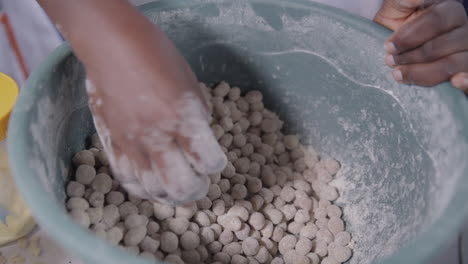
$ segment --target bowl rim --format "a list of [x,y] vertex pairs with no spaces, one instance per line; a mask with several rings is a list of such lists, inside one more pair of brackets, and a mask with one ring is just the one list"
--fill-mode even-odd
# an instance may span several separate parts
[[[105,263],[110,262],[144,264],[149,264],[150,262],[119,250],[98,239],[92,234],[69,220],[63,205],[48,195],[36,175],[34,168],[24,164],[25,151],[29,149],[25,141],[29,127],[26,121],[28,112],[19,110],[24,107],[16,107],[11,115],[8,145],[8,151],[11,158],[11,168],[19,190],[28,204],[35,218],[48,235],[70,252],[81,257],[86,256],[85,260],[94,263]],[[404,248],[400,248],[383,261],[384,264],[399,263],[424,263],[439,250],[445,247],[451,239],[455,238],[457,233],[461,228],[468,213],[467,203],[463,193],[468,193],[468,180],[466,179],[458,184],[458,188],[442,215],[450,215],[445,218],[440,217],[408,243]],[[308,8],[312,12],[327,16],[347,24],[378,39],[382,42],[387,39],[391,32],[367,19],[350,14],[340,9],[314,2],[310,2],[303,0],[289,0],[285,2],[278,0],[249,0],[252,2],[304,8]],[[25,84],[18,99],[17,106],[27,106],[34,102],[37,92],[34,87],[52,73],[58,64],[73,55],[72,48],[65,42],[49,55],[31,75]],[[144,13],[153,9],[164,10],[179,8],[187,8],[208,2],[201,0],[193,0],[188,3],[184,1],[166,0],[145,4],[138,8]],[[451,100],[468,109],[468,102],[461,92],[452,87],[447,82],[434,88],[438,90],[447,89]],[[208,3],[226,3],[226,0],[215,0]],[[460,119],[468,119],[468,110]],[[68,235],[62,235],[65,230]]]

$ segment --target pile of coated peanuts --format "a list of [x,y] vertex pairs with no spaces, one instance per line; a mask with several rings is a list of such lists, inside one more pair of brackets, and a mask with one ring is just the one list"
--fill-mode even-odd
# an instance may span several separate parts
[[66,190],[68,198],[66,206],[74,220],[112,245],[121,246],[133,254],[142,256],[153,261],[163,260],[169,263],[255,264],[259,263],[286,264],[337,264],[346,262],[352,255],[352,240],[342,219],[342,210],[332,203],[339,197],[337,189],[329,184],[340,168],[340,164],[334,159],[321,159],[313,149],[302,146],[296,135],[283,135],[281,131],[283,123],[276,115],[264,108],[263,97],[259,91],[251,91],[242,96],[240,89],[222,82],[212,89],[201,84],[213,113],[212,130],[230,161],[222,173],[210,175],[211,183],[206,197],[186,207],[174,207],[160,203],[139,199],[126,193],[112,176],[108,161],[97,136],[93,134],[91,148],[77,153],[72,160],[76,167],[75,180],[68,183]]

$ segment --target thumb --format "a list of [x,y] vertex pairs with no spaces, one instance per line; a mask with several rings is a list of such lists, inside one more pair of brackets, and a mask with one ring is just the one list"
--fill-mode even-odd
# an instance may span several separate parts
[[374,22],[375,22],[394,31],[396,30],[403,24],[419,9],[425,6],[426,3],[432,1],[424,0],[384,0],[382,6],[374,18]]

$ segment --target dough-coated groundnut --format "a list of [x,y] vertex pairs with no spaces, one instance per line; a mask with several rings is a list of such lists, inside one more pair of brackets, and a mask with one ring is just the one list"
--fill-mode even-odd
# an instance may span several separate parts
[[219,224],[226,229],[232,231],[236,231],[240,230],[242,226],[242,222],[239,217],[232,215],[223,215],[218,217],[218,224]]
[[250,231],[251,230],[249,225],[244,223],[239,231],[235,231],[234,233],[238,240],[242,241],[249,237]]
[[273,234],[273,223],[271,221],[267,220],[266,219],[265,224],[264,228],[261,231],[262,236],[267,238],[271,238]]
[[149,222],[148,217],[147,217],[143,215],[132,214],[128,216],[125,219],[124,223],[126,228],[130,229],[141,226],[146,226],[148,223]]
[[154,210],[153,205],[151,202],[144,200],[146,201],[142,201],[137,207],[140,214],[149,217],[153,216]]
[[339,262],[343,263],[350,259],[352,255],[352,252],[350,248],[338,245],[335,245],[329,248],[329,255]]
[[113,227],[109,229],[106,234],[106,239],[110,244],[115,246],[119,244],[119,242],[123,239],[124,235],[122,230],[120,228],[116,227]]
[[163,220],[168,218],[173,217],[174,213],[174,208],[168,205],[157,202],[153,203],[154,215],[158,220]]
[[239,184],[235,184],[231,189],[231,194],[232,198],[237,199],[244,199],[246,196],[247,198],[247,188],[243,185]]
[[160,228],[160,226],[157,222],[151,221],[147,224],[147,229],[148,235],[152,236],[159,232]]
[[201,245],[202,246],[200,246],[196,249],[200,256],[200,260],[203,261],[207,260],[210,256],[208,251],[206,247]]
[[277,243],[274,242],[268,238],[264,237],[260,240],[261,244],[262,245],[271,253],[269,254],[276,255],[278,252],[278,248]]
[[236,134],[233,138],[233,142],[234,146],[238,147],[239,148],[243,147],[247,142],[247,141],[246,137],[242,134]]
[[67,203],[67,208],[70,210],[81,210],[83,211],[89,208],[89,203],[85,199],[78,197],[73,197],[69,199]]
[[281,211],[277,209],[270,209],[265,212],[268,219],[270,219],[273,224],[279,224],[283,219],[283,215]]
[[341,218],[342,214],[342,212],[340,208],[338,206],[334,205],[328,205],[326,208],[327,214],[330,218],[334,217],[339,218]]
[[205,197],[197,201],[196,202],[198,209],[202,210],[206,210],[210,208],[211,208],[212,204],[212,201],[207,197]]
[[296,259],[297,255],[295,250],[292,249],[290,250],[284,254],[283,255],[284,263],[287,264],[296,264]]
[[115,225],[119,220],[121,216],[120,215],[118,207],[114,205],[108,205],[104,207],[103,211],[103,215],[102,220],[104,224],[106,224],[107,227],[111,227]]
[[313,245],[312,241],[306,238],[300,238],[296,244],[295,248],[298,255],[300,255],[304,256],[311,252]]
[[328,254],[327,243],[323,241],[319,241],[315,240],[313,242],[313,250],[317,255],[321,257],[325,257]]
[[278,249],[281,254],[285,254],[289,251],[294,249],[296,245],[297,241],[297,238],[293,235],[285,235],[281,240],[278,245]]
[[200,227],[197,223],[191,222],[190,221],[188,228],[188,230],[198,234],[200,231]]
[[285,145],[285,146],[288,150],[292,150],[296,149],[299,145],[299,140],[297,136],[295,135],[286,135],[288,136],[284,136],[283,141]]
[[[92,192],[88,198],[87,198],[89,202],[93,207],[98,208],[102,207],[104,206],[104,202],[105,198],[104,194],[99,192]],[[91,190],[93,189],[88,189]]]
[[241,93],[241,91],[239,87],[232,87],[228,94],[228,96],[229,100],[233,101],[237,101],[240,97]]
[[314,239],[315,238],[318,231],[318,230],[317,226],[313,223],[307,223],[300,231],[300,236],[303,237],[310,239]]
[[334,238],[332,233],[327,229],[321,229],[316,233],[317,240],[321,240],[327,243],[328,244],[332,242],[333,242]]
[[195,233],[191,231],[188,231],[181,235],[180,239],[180,243],[183,249],[184,248],[186,250],[193,250],[197,248],[200,244],[200,237]]
[[232,256],[231,260],[231,264],[248,264],[248,259],[241,255],[237,254],[237,255]]
[[182,217],[178,217],[176,218],[172,218],[168,219],[168,224],[169,230],[173,232],[178,235],[182,235],[185,231],[186,232],[189,226],[189,220],[186,218]]
[[199,264],[201,260],[201,256],[200,255],[196,249],[192,250],[188,250],[182,251],[182,258],[186,263],[193,264]]
[[147,231],[146,227],[144,226],[139,226],[141,227],[136,227],[129,230],[127,232],[124,237],[124,244],[127,246],[135,246],[142,242],[146,235]]
[[139,246],[144,251],[150,252],[154,254],[158,250],[160,245],[160,241],[154,239],[148,236],[146,236],[142,241]]
[[312,209],[313,203],[313,202],[309,195],[308,195],[303,191],[297,190],[295,193],[295,197],[294,204],[295,206],[306,210],[308,211]]
[[261,246],[258,252],[255,256],[255,259],[260,263],[267,263],[268,261],[271,256],[267,249],[265,247]]
[[197,207],[196,203],[193,202],[188,205],[184,206],[180,206],[175,208],[175,216],[178,217],[183,217],[187,219],[189,219],[193,217],[197,211]]
[[230,87],[226,82],[222,81],[213,89],[213,95],[221,98],[227,96],[229,93],[231,88]]
[[215,254],[213,258],[216,261],[218,261],[224,264],[229,264],[231,259],[231,257],[227,254],[223,252],[219,252]]
[[252,195],[251,201],[253,208],[254,211],[258,211],[263,207],[264,203],[264,198],[259,195],[254,195],[253,197]]
[[226,195],[224,194],[231,188],[229,180],[225,179],[221,179],[223,180],[220,180],[218,184],[222,193],[224,193],[220,196]]
[[288,205],[283,206],[283,208],[281,210],[283,213],[286,220],[288,221],[294,218],[296,214],[297,210],[294,205],[286,204]]
[[94,190],[101,193],[106,194],[111,191],[112,185],[112,179],[109,175],[102,173],[96,175],[91,185]]
[[276,226],[274,229],[272,237],[272,240],[279,243],[284,236],[284,232],[285,233],[283,228],[279,226]]
[[[233,136],[229,133],[225,133],[220,139],[219,142],[221,146],[228,148],[231,146],[233,140]],[[225,124],[223,125],[223,129],[232,128],[233,126],[232,122],[229,118],[225,118]],[[229,123],[230,122],[232,123]]]
[[265,225],[265,219],[264,215],[258,212],[255,212],[251,214],[249,220],[249,224],[256,230],[261,230]]
[[137,206],[132,203],[127,201],[127,202],[122,203],[119,207],[119,212],[122,219],[124,219],[128,216],[132,214],[138,214],[138,210]]
[[335,242],[339,245],[344,246],[348,245],[351,241],[351,236],[348,232],[344,231],[345,232],[340,232],[335,235]]
[[235,174],[230,180],[231,184],[236,184],[245,185],[246,181],[246,177],[244,175],[240,174]]
[[92,183],[96,175],[96,171],[94,167],[89,165],[80,165],[77,169],[75,173],[75,177],[77,182],[82,183],[80,184],[88,185]]
[[310,219],[310,215],[309,211],[303,209],[299,209],[296,213],[294,220],[295,222],[304,224],[308,222]]
[[223,215],[225,213],[226,207],[225,209],[225,204],[223,200],[218,199],[213,202],[212,209],[213,213],[217,216]]
[[343,220],[340,220],[342,219],[335,217],[333,217],[328,220],[328,228],[332,234],[336,234],[340,232],[344,231],[344,228],[345,229]]
[[88,165],[94,167],[95,165],[95,159],[94,155],[91,151],[87,150],[82,150],[75,154],[72,160],[74,165],[78,167],[78,166],[83,165]]
[[103,216],[103,208],[88,208],[86,211],[89,217],[90,221],[91,224],[95,224],[101,221],[101,220]]
[[259,193],[263,198],[265,202],[266,203],[270,203],[272,202],[274,198],[274,194],[273,193],[270,189],[264,188],[262,188]]
[[295,198],[295,191],[292,187],[286,186],[282,189],[280,196],[285,202],[292,202]]
[[212,254],[214,254],[220,252],[223,246],[223,244],[218,241],[215,241],[207,245],[207,250]]
[[161,241],[160,247],[163,252],[170,253],[177,251],[179,245],[179,241],[177,236],[174,233],[170,232],[164,232],[161,234],[160,243]]
[[339,170],[341,166],[340,166],[339,162],[333,159],[325,159],[319,162],[322,163],[324,168],[332,175],[335,175]]
[[215,124],[211,126],[211,128],[213,132],[213,133],[217,140],[218,140],[223,136],[225,132],[223,128],[218,124]]
[[236,205],[235,205],[229,209],[227,213],[229,215],[236,216],[240,218],[243,222],[247,221],[249,218],[249,214],[248,210],[244,207]]
[[331,257],[326,257],[323,259],[322,260],[321,264],[340,264],[340,262],[339,262],[333,258]]
[[215,239],[215,234],[213,230],[209,227],[202,227],[200,231],[200,241],[202,245],[206,245],[214,241]]
[[310,252],[312,253],[310,253],[306,255],[310,260],[310,264],[320,264],[320,259],[318,255],[314,253]]
[[242,242],[242,247],[243,253],[247,256],[255,256],[258,252],[260,248],[259,242],[255,238],[249,237]]
[[221,244],[226,245],[232,242],[234,238],[232,231],[225,229],[220,235],[218,239],[218,240]]
[[316,219],[325,219],[327,216],[327,210],[324,208],[319,207],[319,208],[314,209],[314,215]]
[[328,185],[324,185],[320,193],[320,198],[322,198],[329,201],[335,201],[338,197],[338,192],[336,188],[332,186]]
[[211,184],[209,188],[208,194],[207,194],[209,199],[212,200],[218,199],[221,195],[221,191],[220,187],[216,184]]
[[90,224],[90,220],[88,215],[84,210],[78,209],[73,209],[70,211],[70,215],[74,221],[81,225],[82,227],[87,228],[88,228]]
[[272,133],[277,131],[278,129],[278,123],[273,119],[263,119],[261,122],[260,126],[262,131],[268,133]]
[[283,259],[279,257],[275,257],[272,261],[271,264],[284,264],[284,263]]
[[67,188],[67,195],[70,197],[83,197],[84,193],[85,193],[85,189],[84,185],[78,182],[72,181],[68,183]]
[[93,147],[98,149],[101,150],[103,149],[103,147],[98,134],[96,133],[95,133],[90,137],[91,141],[91,144]]
[[142,202],[142,198],[141,200],[139,197],[131,195],[132,194],[128,194],[128,200],[132,203],[137,206]]
[[232,257],[232,256],[243,253],[242,252],[242,249],[241,244],[237,242],[234,242],[229,244],[225,246],[224,245],[222,252],[226,253],[227,254]]
[[172,254],[171,254],[165,257],[164,261],[171,264],[185,264],[183,260],[182,260],[180,256]]
[[208,216],[205,212],[201,211],[197,211],[194,216],[194,220],[199,226],[206,227],[210,226],[210,220]]
[[125,198],[123,194],[123,193],[115,191],[110,191],[106,196],[106,202],[109,204],[113,204],[117,206],[118,206],[124,202]]

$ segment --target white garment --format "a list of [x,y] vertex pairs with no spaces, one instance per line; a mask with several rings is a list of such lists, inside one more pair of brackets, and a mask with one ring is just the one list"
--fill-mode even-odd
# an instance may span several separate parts
[[[63,41],[52,23],[37,3],[36,0],[0,0],[1,11],[7,14],[15,37],[26,66],[28,72],[32,72],[37,65],[53,50]],[[21,85],[25,79],[23,74],[17,70],[17,66],[12,67],[9,65],[18,65],[17,61],[8,63],[2,59],[0,62],[0,72],[8,73]],[[11,51],[11,45],[5,45],[5,34],[1,34],[6,29],[2,28],[0,38],[2,38],[0,49],[0,55]],[[9,57],[17,58],[16,54]]]
[[[24,58],[27,70],[31,73],[39,63],[53,50],[64,41],[63,40],[53,24],[35,0],[0,0],[0,12],[5,12],[8,16],[11,24],[21,53]],[[25,77],[19,66],[17,56],[13,51],[5,32],[5,28],[0,23],[0,72],[4,72],[11,76],[18,82],[21,87],[25,79]],[[319,2],[343,9],[347,11],[366,18],[372,19],[380,7],[382,0],[310,0]],[[154,1],[155,0],[128,0],[135,5],[139,5]]]

